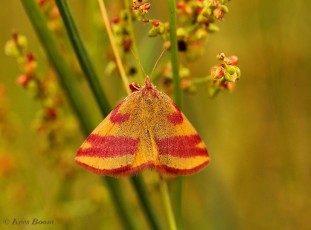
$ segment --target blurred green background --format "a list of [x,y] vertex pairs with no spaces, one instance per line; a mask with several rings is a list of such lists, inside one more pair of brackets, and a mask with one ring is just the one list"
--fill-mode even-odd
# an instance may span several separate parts
[[[211,162],[203,171],[192,176],[184,177],[183,211],[186,229],[243,230],[271,230],[310,229],[311,203],[311,147],[311,97],[310,84],[311,60],[310,3],[305,0],[297,1],[285,0],[281,1],[255,0],[251,1],[233,0],[228,4],[230,12],[219,25],[221,31],[209,36],[204,55],[199,61],[190,64],[192,75],[198,77],[206,75],[214,64],[218,64],[215,58],[217,53],[224,52],[228,55],[234,54],[238,56],[242,77],[233,93],[222,92],[214,99],[208,98],[205,86],[201,86],[195,95],[184,94],[184,112],[196,128],[207,146],[211,157]],[[111,202],[107,191],[97,176],[78,168],[73,162],[76,151],[83,140],[82,135],[76,137],[60,151],[54,150],[41,152],[38,148],[43,138],[33,129],[33,121],[40,106],[24,89],[16,84],[16,77],[20,72],[14,59],[0,52],[0,83],[5,87],[6,95],[10,105],[10,118],[17,137],[11,141],[0,141],[0,156],[9,155],[12,166],[8,173],[0,173],[0,221],[5,218],[29,219],[34,217],[54,221],[53,226],[40,226],[40,229],[121,229],[121,224]],[[71,0],[70,2],[82,33],[91,52],[97,70],[101,75],[111,104],[115,106],[124,96],[121,85],[105,77],[105,63],[96,59],[105,51],[95,49],[101,40],[92,34],[92,21],[97,20],[92,10],[97,7],[96,1]],[[42,57],[44,56],[30,23],[19,1],[4,0],[0,2],[0,46],[4,47],[13,30],[28,37],[29,50]],[[146,39],[148,27],[136,22],[135,28],[137,33],[141,61],[147,73],[159,54],[153,45],[160,47],[161,38]],[[152,7],[151,14],[160,19],[167,20],[167,3],[163,0],[151,1]],[[135,196],[126,179],[121,179],[128,193],[128,200],[143,221]],[[86,91],[85,95],[89,100],[89,107],[99,123],[100,117],[90,93]],[[55,163],[52,159],[54,154],[61,154],[66,164],[55,167]],[[64,174],[61,167],[73,168],[77,172],[72,179]],[[148,182],[152,199],[158,199],[152,180]],[[22,229],[33,229],[33,226],[18,226]],[[11,229],[1,223],[0,229]],[[109,81],[116,87],[106,86]],[[156,209],[161,211],[161,206],[157,205]]]

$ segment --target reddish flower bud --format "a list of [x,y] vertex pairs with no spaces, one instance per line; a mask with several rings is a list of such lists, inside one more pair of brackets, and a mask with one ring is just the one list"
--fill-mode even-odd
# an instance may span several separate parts
[[43,6],[45,4],[45,0],[38,0],[38,2],[39,6]]
[[54,6],[51,11],[51,15],[53,19],[58,19],[60,16],[60,14],[57,7],[55,6]]
[[237,65],[238,63],[238,57],[234,55],[233,55],[228,58],[231,62],[230,65]]
[[48,118],[55,119],[57,117],[57,113],[55,109],[51,107],[49,107],[45,109],[45,113]]
[[150,3],[147,3],[143,4],[143,9],[145,10],[149,10],[151,6],[151,4]]
[[216,0],[213,0],[212,2],[212,6],[217,7],[219,4],[220,3]]
[[223,83],[218,84],[223,87],[229,91],[231,92],[235,89],[236,85],[236,83],[234,82],[229,82],[227,81]]
[[213,67],[211,71],[211,74],[214,79],[219,79],[223,77],[224,76],[224,72],[222,67],[220,66],[216,66],[218,67]]
[[27,73],[31,72],[35,72],[34,71],[37,67],[37,62],[35,61],[29,61],[24,65],[24,69]]
[[185,5],[185,2],[181,1],[183,2],[178,2],[177,7],[177,9],[183,9]]
[[127,38],[124,39],[123,45],[123,49],[125,52],[129,51],[132,44],[132,40],[131,39],[127,37]]
[[29,53],[26,54],[27,60],[30,62],[35,60],[35,58],[34,54],[29,52]]
[[140,86],[139,85],[135,83],[131,83],[130,85],[129,83],[129,87],[132,92],[138,91],[140,88]]
[[15,169],[16,165],[15,159],[10,155],[4,154],[6,155],[2,154],[1,153],[0,160],[0,175],[6,175],[10,173]]
[[115,24],[119,23],[120,19],[120,17],[115,17],[112,19],[112,23],[116,23]]
[[160,21],[154,20],[153,22],[153,26],[158,27],[160,23],[158,22]]
[[31,77],[25,74],[22,74],[18,76],[16,81],[18,82],[16,83],[24,87],[27,86],[27,85],[29,82],[31,78],[29,78]]
[[213,15],[218,19],[222,19],[224,15],[224,13],[223,8],[217,8],[213,10]]
[[198,9],[197,7],[196,14],[198,15],[202,12],[203,8],[199,7]]

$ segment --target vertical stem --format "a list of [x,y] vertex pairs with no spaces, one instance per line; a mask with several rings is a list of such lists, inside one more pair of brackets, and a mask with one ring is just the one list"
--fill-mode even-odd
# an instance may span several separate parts
[[70,40],[73,47],[76,55],[79,61],[79,63],[86,77],[94,95],[98,103],[102,113],[105,117],[109,114],[111,110],[106,96],[102,90],[101,86],[94,68],[91,62],[87,51],[74,19],[72,15],[71,10],[68,4],[67,0],[55,0],[62,18]]
[[122,62],[122,61],[118,52],[118,51],[113,35],[110,25],[110,24],[107,12],[105,5],[104,0],[98,0],[98,3],[100,7],[101,12],[103,19],[107,32],[112,48],[116,59],[118,70],[119,68],[120,74],[124,85],[125,91],[128,93],[126,94],[130,94],[129,84],[127,78]]
[[[176,105],[181,109],[182,109],[182,98],[180,84],[179,71],[178,56],[177,37],[176,33],[177,29],[176,30],[177,25],[176,20],[176,1],[174,0],[168,0],[169,12],[170,33],[171,51],[171,59],[173,74],[174,97]],[[181,176],[179,176],[178,178],[177,176],[176,187],[176,192],[175,196],[176,198],[175,205],[176,217],[179,229],[183,228],[182,227],[182,181],[183,181]]]
[[108,177],[101,177],[104,183],[105,182],[108,186],[109,191],[110,189],[110,195],[115,204],[118,208],[118,212],[117,214],[122,218],[125,228],[125,229],[136,230],[140,229],[138,226],[135,218],[125,218],[123,217],[127,217],[129,213],[131,213],[131,217],[133,217],[133,212],[131,208],[126,201],[122,192],[122,190],[119,183],[116,178]]
[[[127,14],[128,28],[132,42],[132,44],[133,50],[138,60],[140,60],[135,36],[133,29],[133,22],[132,17],[131,10],[129,2],[129,0],[124,0],[126,10]],[[145,80],[141,70],[140,67],[139,63],[136,60],[136,68],[138,72],[139,80],[140,78],[140,80],[141,85],[144,81]]]
[[171,204],[171,203],[167,186],[167,184],[163,177],[161,175],[160,180],[160,190],[163,201],[166,214],[169,226],[169,230],[177,230],[177,229],[174,217],[173,210]]
[[131,179],[131,181],[135,188],[145,212],[145,214],[148,218],[149,223],[152,229],[155,230],[159,230],[163,229],[163,228],[153,208],[144,185],[142,178],[139,174],[138,176],[133,176]]
[[182,102],[179,73],[178,52],[177,42],[176,27],[176,4],[175,0],[168,0],[169,10],[169,16],[170,32],[170,36],[171,50],[170,48],[171,54],[171,59],[173,75],[174,96],[175,101],[176,105],[180,108],[182,107]]

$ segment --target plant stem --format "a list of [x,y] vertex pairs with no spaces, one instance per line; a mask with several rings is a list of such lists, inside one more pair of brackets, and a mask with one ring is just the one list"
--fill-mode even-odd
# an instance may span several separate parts
[[103,115],[106,116],[110,113],[111,109],[106,96],[102,90],[101,86],[94,68],[91,62],[87,51],[74,19],[70,8],[68,4],[67,0],[55,0],[63,21],[73,48],[79,61],[81,67],[86,77],[99,106]]
[[179,73],[178,52],[177,42],[176,25],[176,4],[175,0],[168,0],[169,10],[169,15],[170,35],[170,41],[171,45],[170,49],[171,53],[171,59],[173,75],[174,96],[175,101],[176,105],[180,108],[182,107],[182,100]]
[[119,70],[124,86],[125,90],[128,93],[126,94],[130,94],[129,84],[127,78],[122,62],[122,61],[118,52],[118,51],[113,35],[110,25],[110,24],[107,12],[105,5],[104,0],[98,0],[98,2],[102,16],[107,32],[116,60],[117,66]]
[[[119,183],[117,179],[112,177],[101,177],[104,183],[106,183],[110,191],[110,195],[112,198],[115,204],[118,208],[118,210],[117,214],[122,218],[124,225],[125,229],[136,230],[140,229],[142,228],[138,227],[137,222],[136,222],[133,214],[134,214],[132,210],[126,201]],[[130,214],[130,218],[123,218],[125,217],[129,217],[129,213]]]
[[[135,54],[137,59],[140,60],[137,45],[135,35],[133,29],[133,22],[132,17],[131,10],[129,2],[129,0],[124,0],[126,11],[127,12],[128,28],[132,42],[132,44],[133,50]],[[144,82],[145,78],[142,73],[142,71],[138,62],[136,60],[136,69],[137,69],[140,82],[142,85]]]
[[139,197],[141,202],[142,207],[143,206],[145,213],[145,214],[148,218],[149,223],[152,229],[155,230],[159,230],[163,229],[163,228],[153,208],[149,198],[148,195],[147,191],[146,191],[144,183],[141,176],[139,175],[137,176],[135,176],[131,177],[131,181],[134,186]]
[[[76,80],[70,70],[63,57],[59,51],[55,40],[51,32],[48,28],[45,19],[41,13],[38,5],[35,0],[21,0],[22,4],[37,34],[42,45],[54,68],[59,77],[60,82],[65,92],[74,111],[78,117],[83,130],[84,136],[87,136],[94,129],[94,125],[91,121],[91,117],[88,113],[77,85]],[[132,230],[139,229],[136,223],[132,212],[125,201],[123,194],[116,179],[105,177],[104,179],[107,184],[120,216],[126,229],[130,229]]]
[[160,178],[160,183],[159,181],[160,186],[160,190],[163,201],[164,206],[168,222],[169,226],[169,230],[177,230],[177,229],[176,225],[172,208],[171,203],[167,186],[167,184],[163,177],[161,175]]
[[[171,51],[171,59],[173,74],[174,99],[177,106],[181,109],[182,109],[182,99],[180,83],[179,72],[178,53],[176,27],[177,29],[176,16],[176,1],[174,0],[168,0],[169,12],[170,35]],[[182,212],[181,214],[182,206],[182,177],[178,175],[176,183],[177,188],[175,196],[176,198],[175,205],[176,217],[178,225],[178,228],[181,229],[182,227]]]
[[193,78],[192,81],[193,84],[199,84],[206,83],[208,81],[209,77],[201,77],[197,78]]

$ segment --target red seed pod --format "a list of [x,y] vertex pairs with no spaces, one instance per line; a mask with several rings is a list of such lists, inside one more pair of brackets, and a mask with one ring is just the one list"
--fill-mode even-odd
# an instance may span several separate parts
[[129,87],[132,92],[138,91],[140,88],[140,86],[139,85],[135,83],[131,83],[130,85],[129,83]]
[[212,6],[217,7],[219,4],[220,3],[216,0],[213,0],[212,2]]
[[34,54],[29,52],[29,53],[26,54],[26,55],[28,62],[34,61],[35,59],[35,58]]
[[230,65],[237,65],[238,63],[238,57],[234,55],[233,55],[228,58],[231,62]]
[[57,6],[54,6],[51,11],[51,17],[54,19],[58,19],[60,16],[59,10],[58,10]]
[[45,109],[45,113],[48,118],[55,119],[57,117],[57,113],[55,109],[51,107],[49,107]]
[[120,22],[120,17],[115,17],[112,19],[112,23],[116,24]]
[[213,10],[213,15],[218,19],[222,19],[224,15],[224,13],[223,8],[217,8]]
[[227,81],[223,83],[218,84],[223,87],[229,91],[231,92],[235,89],[236,85],[236,83],[234,82],[229,82]]
[[143,4],[143,9],[145,10],[149,10],[151,6],[151,4],[150,3],[147,3]]
[[224,72],[222,67],[220,66],[219,65],[216,69],[215,71],[214,69],[215,72],[211,74],[215,74],[211,76],[215,77],[213,78],[215,79],[219,79],[223,77],[224,76]]
[[132,40],[128,37],[124,39],[123,45],[123,49],[125,52],[129,51],[132,44]]
[[183,9],[184,8],[186,3],[182,1],[183,2],[178,2],[177,7],[177,9]]
[[160,23],[158,22],[160,21],[154,20],[153,22],[153,26],[156,27],[158,27]]
[[29,78],[31,77],[25,74],[22,74],[18,76],[16,81],[18,82],[16,83],[24,87],[27,86],[27,85],[29,82],[31,78]]

